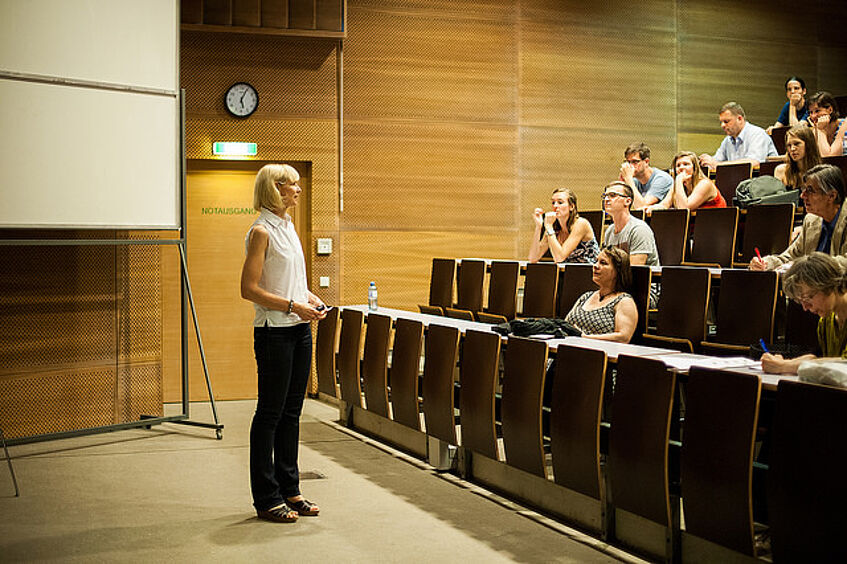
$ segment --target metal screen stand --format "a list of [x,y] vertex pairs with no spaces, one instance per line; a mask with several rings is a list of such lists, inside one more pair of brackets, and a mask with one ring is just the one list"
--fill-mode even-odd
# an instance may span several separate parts
[[9,469],[14,486],[15,490],[15,496],[19,498],[20,493],[10,455],[8,451],[5,438],[1,426],[0,428],[0,441],[2,441],[2,444]]

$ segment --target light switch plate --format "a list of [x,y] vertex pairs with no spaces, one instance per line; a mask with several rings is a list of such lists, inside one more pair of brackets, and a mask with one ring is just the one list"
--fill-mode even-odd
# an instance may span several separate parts
[[332,253],[332,238],[317,238],[317,255],[328,255]]
[[330,286],[330,277],[328,276],[321,276],[319,282],[320,287],[322,288],[326,288]]

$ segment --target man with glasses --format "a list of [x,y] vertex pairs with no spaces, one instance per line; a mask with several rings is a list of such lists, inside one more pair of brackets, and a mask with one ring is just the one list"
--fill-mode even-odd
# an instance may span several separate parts
[[629,253],[631,265],[640,265],[659,266],[660,264],[654,235],[651,228],[643,221],[631,215],[630,210],[633,200],[633,191],[631,187],[622,181],[615,181],[605,187],[603,197],[603,208],[611,217],[614,223],[608,227],[604,235],[604,244],[621,248]]
[[624,151],[625,161],[621,166],[619,180],[625,183],[631,188],[633,196],[632,209],[648,208],[662,201],[673,185],[673,180],[669,174],[664,171],[650,166],[650,148],[643,143],[632,143]]
[[799,234],[784,252],[778,255],[772,255],[761,258],[754,257],[750,264],[750,270],[771,270],[817,251],[839,258],[847,264],[847,235],[844,230],[847,225],[847,214],[844,210],[845,192],[844,180],[840,169],[832,165],[822,164],[809,169],[803,176],[803,187],[801,193],[805,208],[806,214]]

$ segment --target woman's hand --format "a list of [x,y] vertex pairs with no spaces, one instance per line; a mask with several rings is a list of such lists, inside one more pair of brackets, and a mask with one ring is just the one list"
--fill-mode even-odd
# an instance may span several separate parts
[[533,218],[536,224],[536,226],[540,228],[543,227],[544,219],[544,211],[540,208],[535,208],[533,214]]
[[556,213],[551,211],[544,214],[544,223],[545,227],[550,227],[551,229],[553,225],[557,218]]
[[815,127],[823,132],[827,128],[830,122],[830,114],[823,114],[818,117],[815,123]]
[[326,315],[325,309],[320,311],[310,303],[303,303],[295,302],[292,308],[292,312],[297,314],[302,320],[310,321],[323,319]]

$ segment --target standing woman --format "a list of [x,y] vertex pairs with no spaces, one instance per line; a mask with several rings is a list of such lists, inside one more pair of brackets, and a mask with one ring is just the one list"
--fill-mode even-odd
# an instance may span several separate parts
[[822,157],[847,154],[847,120],[839,119],[839,112],[837,104],[833,96],[827,92],[818,92],[809,99],[809,120],[812,124]]
[[533,213],[535,228],[529,255],[529,262],[534,263],[539,261],[548,250],[556,263],[570,262],[593,263],[599,252],[599,247],[589,220],[579,217],[576,197],[572,190],[565,188],[558,188],[552,193],[551,200],[552,212],[545,213],[541,208],[536,208]]
[[297,204],[301,191],[298,172],[289,165],[267,164],[258,172],[254,187],[254,208],[261,213],[246,235],[246,257],[241,276],[241,296],[254,303],[254,347],[258,372],[258,400],[250,431],[250,478],[254,506],[260,519],[278,522],[293,522],[301,515],[317,515],[320,509],[300,495],[298,463],[299,422],[310,372],[312,340],[309,322],[325,317],[323,302],[308,290],[304,254],[291,218],[285,211]]
[[714,207],[727,207],[727,203],[715,185],[706,175],[702,174],[697,157],[693,152],[683,151],[674,157],[672,165],[672,174],[674,178],[674,185],[663,201],[661,207],[695,210],[699,208]]
[[786,132],[786,150],[789,162],[778,165],[774,172],[774,176],[789,187],[798,189],[803,186],[803,175],[811,168],[822,163],[820,154],[813,129],[804,124],[797,124]]

